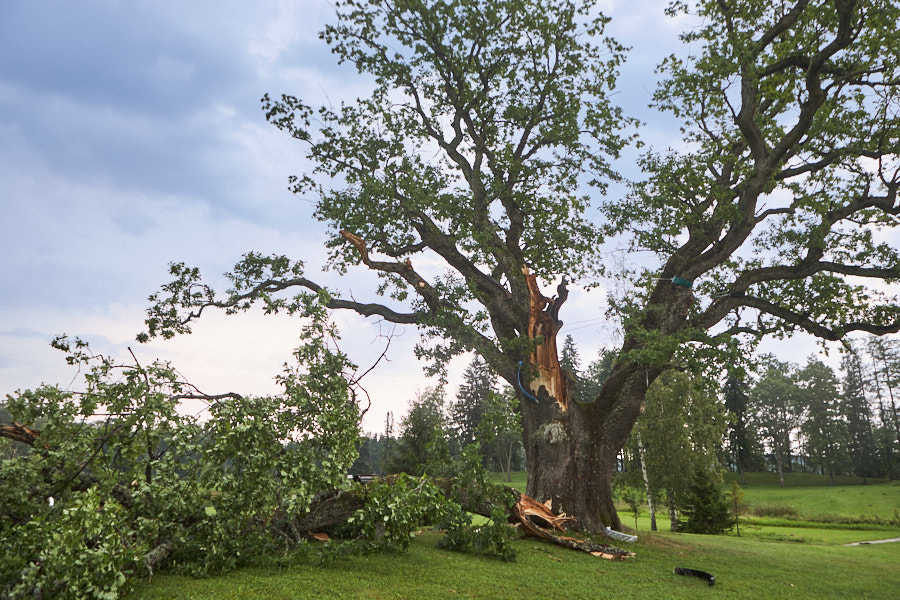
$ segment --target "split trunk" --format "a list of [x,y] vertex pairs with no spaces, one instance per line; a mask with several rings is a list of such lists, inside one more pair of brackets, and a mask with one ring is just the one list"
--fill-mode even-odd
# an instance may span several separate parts
[[[612,478],[617,468],[618,456],[641,412],[648,387],[663,370],[660,366],[640,364],[628,359],[628,352],[642,344],[633,333],[626,332],[622,356],[595,400],[585,403],[577,402],[566,373],[560,368],[556,347],[556,337],[562,324],[556,317],[565,295],[551,300],[541,295],[533,276],[527,274],[531,296],[530,336],[540,342],[529,357],[531,373],[518,373],[515,380],[519,393],[528,476],[526,494],[540,501],[550,501],[554,510],[575,518],[574,528],[592,532],[602,532],[608,526],[616,531],[624,528],[613,503]],[[651,296],[648,310],[639,327],[660,336],[668,335],[682,328],[693,297],[689,288],[666,283],[658,286]]]

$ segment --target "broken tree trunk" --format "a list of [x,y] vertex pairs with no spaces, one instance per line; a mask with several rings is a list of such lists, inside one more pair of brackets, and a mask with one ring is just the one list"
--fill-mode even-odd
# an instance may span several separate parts
[[[543,334],[535,351],[527,359],[541,364],[532,365],[529,381],[517,380],[515,370],[503,375],[518,390],[528,474],[527,494],[534,498],[552,498],[554,508],[578,518],[572,527],[593,533],[601,533],[608,527],[616,531],[624,528],[613,502],[612,478],[617,466],[617,457],[642,410],[647,389],[662,371],[661,360],[648,364],[630,359],[629,354],[646,343],[642,331],[653,332],[661,338],[681,331],[695,298],[689,288],[669,282],[657,286],[649,298],[649,306],[637,329],[626,334],[618,361],[597,396],[582,402],[574,401],[565,383],[553,379],[563,375],[552,355],[555,350],[555,342],[549,334],[558,334],[560,323],[553,314],[565,296],[561,289],[558,298],[549,300],[540,293],[535,279],[525,272],[531,308],[529,335]],[[551,396],[550,389],[568,393]]]

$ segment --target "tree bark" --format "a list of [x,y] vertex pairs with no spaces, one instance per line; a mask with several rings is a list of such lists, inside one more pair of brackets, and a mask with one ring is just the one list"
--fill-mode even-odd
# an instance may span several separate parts
[[577,405],[573,402],[570,410],[562,412],[557,403],[539,392],[537,402],[526,400],[522,407],[523,419],[523,437],[528,465],[539,465],[539,468],[529,468],[526,494],[541,501],[551,500],[553,508],[575,517],[574,528],[594,532],[602,532],[606,526],[620,531],[623,527],[615,508],[612,493],[612,477],[616,469],[616,457],[625,442],[643,406],[643,386],[638,386],[640,390],[629,390],[630,386],[624,386],[612,411],[604,411],[596,404]]

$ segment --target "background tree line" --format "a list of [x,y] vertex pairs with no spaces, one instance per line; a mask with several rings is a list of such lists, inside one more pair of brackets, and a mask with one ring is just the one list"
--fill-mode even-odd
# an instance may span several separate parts
[[852,475],[865,479],[872,477],[896,478],[900,438],[896,396],[900,371],[900,340],[872,338],[846,345],[838,373],[813,355],[802,365],[779,361],[770,356],[763,357],[756,378],[750,379],[730,378],[725,402],[732,418],[723,448],[726,464],[731,470],[739,472],[764,468],[778,472],[812,472],[830,476]]
[[358,459],[353,467],[352,474],[369,473],[379,475],[402,472],[417,475],[435,471],[448,462],[459,457],[466,448],[472,448],[480,457],[483,467],[489,470],[506,473],[508,479],[511,472],[525,470],[521,432],[516,413],[516,397],[513,390],[499,382],[499,378],[480,357],[475,357],[463,373],[463,380],[454,400],[448,400],[443,386],[423,388],[410,402],[407,414],[396,425],[392,413],[388,413],[383,434],[367,434],[361,439]]

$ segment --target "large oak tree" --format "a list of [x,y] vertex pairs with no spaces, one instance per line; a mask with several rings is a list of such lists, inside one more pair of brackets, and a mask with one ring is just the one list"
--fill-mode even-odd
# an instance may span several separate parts
[[[591,223],[582,184],[588,180],[600,190],[617,177],[609,164],[623,148],[631,123],[608,101],[623,50],[602,34],[605,21],[587,0],[350,0],[337,4],[337,21],[322,34],[338,57],[375,81],[372,96],[335,108],[314,109],[296,97],[263,98],[267,119],[303,143],[315,170],[291,179],[295,191],[316,196],[316,215],[331,230],[331,265],[340,271],[361,265],[381,275],[380,301],[362,301],[323,289],[304,275],[301,261],[247,254],[231,275],[233,288],[220,297],[189,267],[173,265],[175,280],[152,298],[147,333],[168,336],[185,331],[206,306],[236,311],[262,300],[269,310],[298,311],[291,289],[321,294],[328,306],[421,328],[421,355],[438,362],[472,349],[518,391],[529,474],[527,493],[577,517],[582,528],[620,527],[609,487],[615,459],[641,411],[647,387],[675,360],[722,356],[739,342],[801,330],[831,341],[857,330],[881,335],[900,330],[900,309],[882,285],[898,278],[900,258],[882,235],[897,225],[900,41],[895,32],[900,10],[891,0],[825,1],[712,0],[690,8],[676,1],[669,11],[698,13],[702,24],[684,36],[697,55],[663,60],[655,105],[684,121],[682,150],[645,154],[640,165],[646,176],[629,197],[605,202],[602,223]],[[624,335],[616,366],[594,400],[575,403],[555,351],[566,280],[591,282],[602,273],[600,249],[607,236],[621,236],[658,259],[651,269],[631,274],[636,292],[617,306]],[[563,278],[551,299],[541,288]]]

